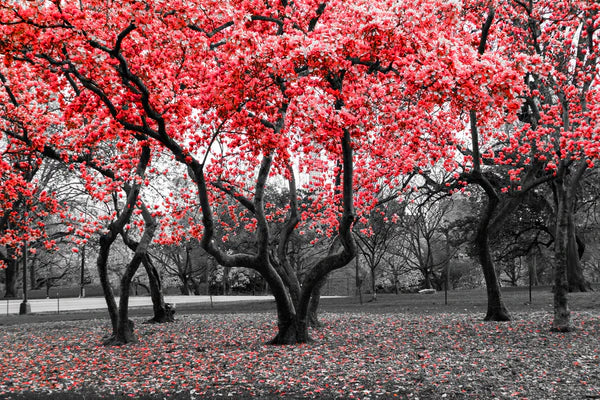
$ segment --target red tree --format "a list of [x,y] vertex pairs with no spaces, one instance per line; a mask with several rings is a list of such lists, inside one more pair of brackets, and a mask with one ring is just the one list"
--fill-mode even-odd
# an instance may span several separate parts
[[[507,69],[495,55],[478,55],[472,44],[475,36],[465,29],[464,13],[453,3],[431,0],[409,5],[395,2],[347,1],[318,2],[310,0],[291,3],[284,1],[262,3],[241,1],[185,3],[158,2],[151,4],[116,2],[108,9],[103,2],[73,3],[53,2],[35,8],[27,5],[2,9],[4,63],[27,73],[26,82],[44,81],[60,109],[61,140],[78,145],[82,152],[95,142],[115,143],[120,151],[135,148],[169,152],[193,180],[202,218],[201,226],[192,227],[204,247],[221,265],[250,267],[266,278],[277,301],[278,331],[273,343],[292,343],[308,341],[307,314],[312,293],[326,274],[349,263],[356,251],[351,232],[356,207],[366,213],[375,203],[373,192],[382,178],[385,184],[395,183],[401,175],[451,157],[457,133],[462,129],[462,111],[484,112],[489,108],[478,99],[493,92],[493,102],[514,101],[510,85],[497,79]],[[290,167],[296,163],[305,171],[324,172],[316,167],[325,164],[328,178],[321,178],[325,195],[320,197],[327,212],[310,214],[309,218],[320,218],[337,236],[340,245],[315,264],[300,282],[295,281],[285,262],[274,263],[269,259],[270,228],[263,200],[269,176],[280,175],[293,184]],[[221,182],[241,182],[253,191],[233,196],[253,214],[248,226],[256,240],[252,252],[230,254],[216,233],[213,206],[232,185]],[[279,242],[283,248],[299,217],[293,196],[290,201],[289,228]],[[146,157],[139,158],[134,188],[142,182]],[[120,224],[136,203],[128,196],[128,203],[115,223]],[[113,224],[105,241],[114,240]]]

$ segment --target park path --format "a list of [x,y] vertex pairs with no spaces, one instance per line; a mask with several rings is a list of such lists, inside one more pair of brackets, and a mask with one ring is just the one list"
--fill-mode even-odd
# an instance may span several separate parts
[[[86,297],[84,298],[61,298],[37,299],[27,300],[31,308],[31,313],[41,313],[86,310],[101,310],[107,308],[104,297]],[[246,302],[272,300],[274,296],[203,296],[167,295],[164,302],[175,304],[204,304],[230,302]],[[22,299],[4,299],[0,301],[0,314],[18,314]],[[150,296],[132,296],[129,301],[130,307],[152,306],[152,304]],[[118,304],[119,299],[117,296],[116,300]]]

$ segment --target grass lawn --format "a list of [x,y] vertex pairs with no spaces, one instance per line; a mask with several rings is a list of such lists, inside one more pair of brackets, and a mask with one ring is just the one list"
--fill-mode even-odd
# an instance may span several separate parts
[[507,323],[482,323],[486,305],[484,290],[449,292],[449,305],[444,305],[444,293],[429,295],[381,295],[377,302],[359,303],[357,298],[323,299],[322,328],[311,330],[314,343],[298,346],[276,347],[263,344],[275,335],[274,302],[181,306],[175,323],[163,325],[146,325],[142,323],[149,313],[148,309],[133,309],[139,343],[118,348],[108,348],[98,345],[109,328],[106,312],[0,316],[0,398],[23,399],[83,399],[142,398],[153,399],[254,398],[289,398],[510,399],[573,399],[600,398],[600,297],[597,292],[569,295],[575,331],[566,334],[550,333],[552,295],[547,288],[533,290],[531,303],[526,289],[506,289],[503,296],[515,320]]

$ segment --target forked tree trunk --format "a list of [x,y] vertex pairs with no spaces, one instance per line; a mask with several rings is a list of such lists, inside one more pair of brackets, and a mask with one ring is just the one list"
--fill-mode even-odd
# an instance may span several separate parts
[[117,329],[116,333],[104,342],[105,345],[118,345],[137,342],[134,332],[134,323],[128,318],[128,307],[131,283],[134,276],[141,263],[141,257],[136,255],[127,266],[126,270],[121,279],[120,286],[120,295],[118,312]]
[[[128,318],[128,312],[129,286],[140,264],[155,230],[156,225],[146,223],[146,228],[134,255],[121,280],[120,307],[117,307],[113,292],[108,277],[108,262],[111,246],[130,220],[139,197],[140,183],[136,183],[132,186],[127,185],[125,190],[127,194],[126,202],[117,218],[109,225],[108,232],[100,236],[100,249],[97,260],[97,267],[113,330],[112,334],[104,339],[104,345],[116,345],[125,344],[134,340],[133,336],[133,324]],[[144,176],[145,170],[150,160],[150,147],[143,146],[136,170],[136,174],[139,178]],[[142,214],[148,211],[142,208]]]
[[268,283],[275,298],[277,313],[277,332],[275,336],[269,343],[275,345],[291,345],[301,343],[306,343],[311,340],[308,331],[307,306],[303,316],[299,304],[294,304],[283,281],[274,269],[269,266],[266,271],[260,271],[262,275]]
[[[120,286],[120,294],[117,325],[117,329],[116,333],[104,342],[108,345],[118,345],[137,342],[133,329],[134,325],[128,316],[128,308],[130,293],[130,289],[132,281],[139,267],[147,256],[147,251],[156,230],[156,223],[152,220],[146,220],[144,232],[140,241],[137,245],[134,255],[127,267],[121,279]],[[147,215],[148,212],[143,206],[142,213]]]

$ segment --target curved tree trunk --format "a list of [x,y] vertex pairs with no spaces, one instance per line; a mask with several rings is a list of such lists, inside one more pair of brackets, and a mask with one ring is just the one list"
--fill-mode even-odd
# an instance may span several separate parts
[[503,302],[501,294],[499,281],[495,269],[489,246],[489,224],[499,201],[485,179],[483,185],[488,197],[488,203],[484,213],[478,225],[475,241],[479,259],[483,272],[486,285],[488,303],[486,315],[484,321],[509,321],[511,318]]
[[320,301],[321,293],[322,289],[326,283],[328,277],[326,276],[320,280],[317,284],[313,290],[308,309],[308,320],[309,326],[314,327],[321,327],[322,325],[318,318],[318,309]]
[[165,303],[162,290],[162,286],[159,273],[158,272],[148,256],[146,255],[143,260],[143,264],[149,280],[150,292],[153,305],[153,310],[154,314],[153,318],[147,321],[149,323],[161,323],[172,322],[176,319],[174,317],[175,311],[171,304]]
[[[114,345],[125,344],[138,341],[137,340],[133,331],[134,325],[132,321],[128,319],[128,308],[130,292],[130,288],[132,280],[143,261],[147,256],[147,250],[154,234],[157,225],[153,222],[146,223],[144,232],[140,241],[137,245],[134,255],[121,279],[120,286],[120,294],[116,334],[105,341],[105,344]],[[143,208],[143,213],[148,211]]]
[[487,296],[488,302],[486,315],[484,319],[486,321],[508,321],[511,319],[510,315],[503,302],[501,294],[500,287],[490,252],[487,231],[484,229],[477,233],[476,242],[479,259],[481,264],[486,284]]
[[106,303],[112,326],[112,336],[117,335],[118,311],[113,291],[108,276],[108,259],[110,252],[110,248],[116,236],[109,231],[109,233],[102,235],[99,240],[100,244],[97,261],[97,267],[100,281]]
[[[489,234],[490,222],[499,202],[499,199],[496,191],[489,181],[481,172],[481,158],[479,146],[479,139],[477,121],[477,115],[475,110],[470,110],[469,116],[470,122],[471,139],[473,155],[473,171],[467,178],[468,180],[478,184],[485,192],[488,198],[488,203],[485,211],[478,225],[475,241],[479,258],[482,268],[485,280],[488,300],[488,307],[484,321],[506,321],[510,320],[510,316],[502,300],[500,288],[489,247]],[[482,28],[481,38],[478,50],[478,54],[483,54],[486,48],[488,35],[495,16],[495,9],[491,7],[485,22]]]
[[[156,226],[152,223],[146,223],[146,227],[139,245],[137,247],[135,254],[121,280],[120,308],[117,307],[112,289],[108,277],[108,261],[111,247],[119,234],[123,232],[125,226],[130,220],[139,198],[140,182],[130,186],[125,183],[125,191],[127,195],[126,202],[117,218],[108,226],[108,232],[100,236],[100,249],[97,260],[97,266],[103,291],[112,325],[113,333],[103,341],[107,345],[115,345],[124,344],[132,341],[133,329],[127,316],[128,312],[129,286],[140,264],[152,237]],[[149,146],[143,146],[136,170],[136,175],[142,178],[150,159],[150,150]],[[142,214],[148,211],[142,207]]]
[[134,323],[128,317],[128,307],[131,285],[132,280],[141,263],[141,259],[134,257],[128,265],[125,272],[122,277],[120,283],[120,293],[117,326],[117,331],[115,335],[107,339],[104,343],[106,345],[118,345],[137,342],[134,332]]

